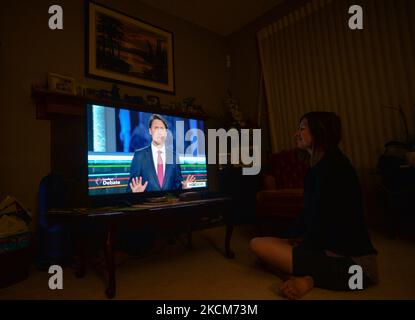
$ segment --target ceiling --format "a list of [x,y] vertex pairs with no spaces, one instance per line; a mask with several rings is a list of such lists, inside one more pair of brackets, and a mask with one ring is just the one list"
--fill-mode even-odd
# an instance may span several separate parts
[[165,12],[208,29],[223,36],[227,36],[253,21],[280,3],[285,0],[141,0],[141,2]]

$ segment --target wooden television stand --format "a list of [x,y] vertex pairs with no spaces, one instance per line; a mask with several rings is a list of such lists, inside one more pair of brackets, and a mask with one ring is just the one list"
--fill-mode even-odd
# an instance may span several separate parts
[[234,259],[234,255],[230,248],[230,242],[233,230],[232,217],[232,199],[225,196],[205,199],[161,204],[143,204],[127,207],[121,207],[86,209],[71,209],[67,210],[53,209],[47,213],[48,221],[63,224],[70,225],[72,230],[79,230],[73,235],[76,242],[77,254],[80,258],[80,262],[76,274],[80,279],[86,275],[86,252],[85,248],[88,240],[88,236],[85,232],[79,231],[85,223],[104,223],[106,231],[104,249],[106,261],[106,269],[108,273],[108,279],[106,292],[107,298],[114,298],[116,293],[116,269],[114,255],[114,240],[117,227],[123,223],[134,225],[159,224],[168,217],[173,217],[175,221],[180,221],[187,230],[188,248],[192,247],[191,235],[193,230],[203,229],[209,227],[217,226],[220,224],[206,224],[206,219],[218,217],[222,217],[220,225],[225,223],[226,227],[225,238],[225,257]]

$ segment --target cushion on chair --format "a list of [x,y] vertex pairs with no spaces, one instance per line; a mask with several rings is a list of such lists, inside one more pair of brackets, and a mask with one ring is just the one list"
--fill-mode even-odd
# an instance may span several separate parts
[[270,161],[270,169],[267,174],[263,176],[262,190],[257,193],[256,202],[256,216],[262,220],[269,218],[287,218],[294,219],[303,208],[303,196],[304,178],[308,168],[307,164],[300,157],[297,149],[282,151],[272,155]]
[[294,188],[304,188],[304,177],[308,169],[308,167],[304,161],[300,158],[297,150],[293,149],[291,150],[285,150],[275,154],[271,155],[271,172],[275,179],[277,189]]
[[257,197],[256,210],[258,217],[269,217],[274,216],[294,218],[296,217],[303,207],[303,189],[295,188],[290,189],[270,190],[261,191],[257,193]]

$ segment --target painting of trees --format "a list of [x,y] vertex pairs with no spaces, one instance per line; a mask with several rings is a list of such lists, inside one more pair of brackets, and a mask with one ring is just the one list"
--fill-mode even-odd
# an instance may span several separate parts
[[96,73],[103,72],[110,72],[122,76],[127,76],[129,80],[134,79],[147,81],[149,83],[153,82],[165,86],[171,86],[169,72],[173,72],[172,59],[172,34],[166,31],[158,32],[157,28],[153,26],[148,27],[143,22],[125,18],[125,20],[121,14],[113,15],[106,11],[101,12],[95,8],[96,13],[94,19],[92,28],[90,25],[90,36],[94,37],[95,45],[94,44],[95,51],[93,55],[95,59],[93,67],[97,70]]

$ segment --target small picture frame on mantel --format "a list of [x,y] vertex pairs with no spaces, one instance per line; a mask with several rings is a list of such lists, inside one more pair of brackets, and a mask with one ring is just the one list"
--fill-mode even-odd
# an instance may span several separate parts
[[54,73],[48,73],[48,85],[49,91],[73,95],[76,93],[75,82],[74,78]]

